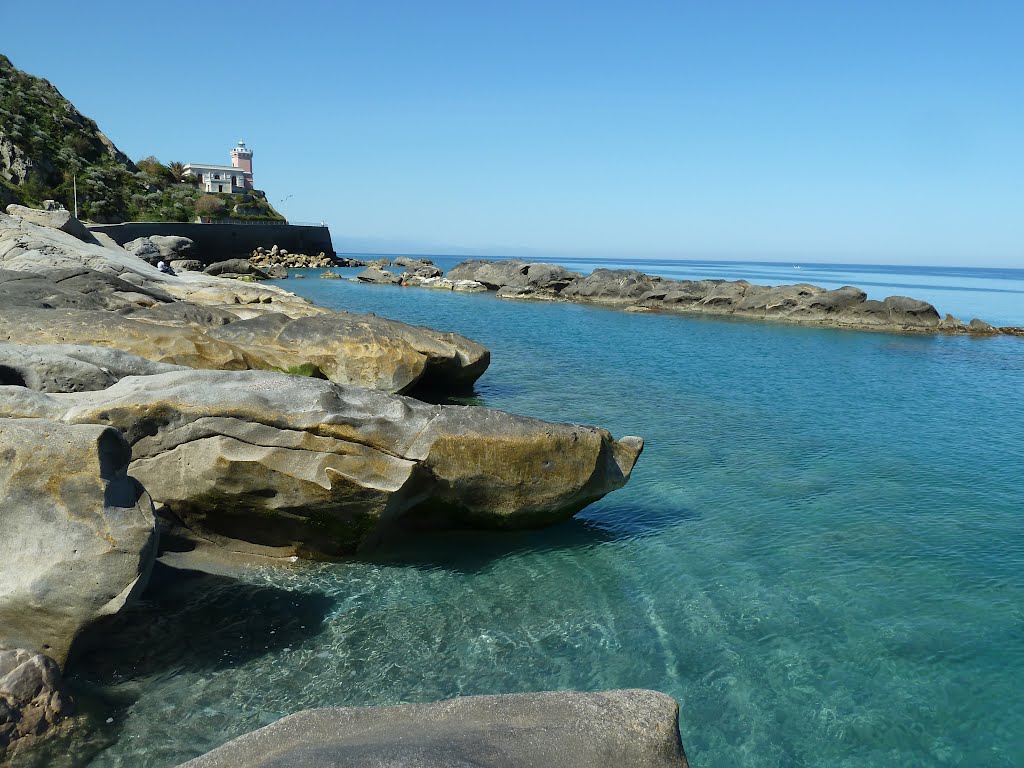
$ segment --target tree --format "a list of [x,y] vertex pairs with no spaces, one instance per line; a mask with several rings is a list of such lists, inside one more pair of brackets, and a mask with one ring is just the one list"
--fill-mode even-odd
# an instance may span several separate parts
[[170,173],[176,182],[181,182],[184,176],[184,164],[178,161],[172,161],[167,166]]

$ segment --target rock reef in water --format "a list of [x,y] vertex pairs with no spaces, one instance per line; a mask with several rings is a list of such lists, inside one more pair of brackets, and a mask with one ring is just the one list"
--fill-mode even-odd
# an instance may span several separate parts
[[556,692],[467,697],[429,704],[410,704],[388,707],[319,709],[297,713],[259,730],[236,739],[178,768],[298,768],[305,766],[377,766],[392,768],[628,768],[686,768],[687,763],[678,729],[678,705],[666,695],[646,690],[622,690],[594,693]]
[[865,291],[849,286],[829,290],[808,284],[761,286],[742,281],[710,280],[674,280],[650,275],[634,270],[599,269],[585,276],[553,264],[506,261],[469,260],[450,269],[446,278],[478,281],[502,298],[553,300],[609,305],[628,309],[737,317],[851,329],[911,332],[968,333],[1013,333],[1013,329],[996,329],[977,319],[966,325],[948,314],[944,320],[931,304],[903,296],[892,296],[880,301],[868,299]]
[[108,424],[123,432],[132,447],[131,474],[193,533],[235,550],[274,555],[338,556],[378,542],[392,531],[425,528],[530,528],[564,520],[596,499],[625,484],[642,449],[639,437],[614,441],[606,431],[590,427],[549,423],[479,407],[428,405],[420,401],[283,374],[186,370],[124,380],[100,392],[48,395],[21,390],[0,391],[0,416],[44,416],[70,424]]

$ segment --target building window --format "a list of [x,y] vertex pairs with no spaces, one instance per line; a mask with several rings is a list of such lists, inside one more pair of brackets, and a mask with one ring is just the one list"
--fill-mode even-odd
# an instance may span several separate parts
[[214,174],[213,177],[216,180],[220,180],[221,177],[220,174]]

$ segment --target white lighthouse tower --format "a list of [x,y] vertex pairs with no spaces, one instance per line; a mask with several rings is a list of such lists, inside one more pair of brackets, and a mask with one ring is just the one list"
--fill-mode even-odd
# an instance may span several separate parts
[[232,148],[231,153],[231,163],[233,168],[236,168],[244,172],[248,188],[253,189],[252,172],[252,163],[253,151],[245,146],[245,142],[240,140],[236,147]]

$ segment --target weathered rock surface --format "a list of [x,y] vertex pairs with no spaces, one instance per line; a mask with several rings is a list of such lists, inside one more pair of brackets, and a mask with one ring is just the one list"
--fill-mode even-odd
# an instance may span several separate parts
[[204,274],[220,277],[236,277],[241,275],[245,275],[261,279],[269,279],[269,274],[262,269],[252,264],[249,260],[243,259],[232,259],[211,264],[203,270]]
[[444,274],[441,269],[431,264],[425,264],[407,268],[400,276],[400,282],[407,282],[411,277],[424,278],[435,278],[440,277]]
[[112,276],[119,277],[140,286],[162,287],[169,280],[155,268],[123,249],[107,247],[93,242],[84,242],[61,230],[42,225],[20,218],[0,214],[0,269],[41,273],[53,270],[87,268]]
[[415,269],[424,266],[433,266],[434,262],[428,258],[419,258],[403,256],[399,256],[392,261],[392,265],[397,266]]
[[371,265],[355,276],[361,282],[381,284],[391,284],[396,285],[402,282],[401,277],[385,270]]
[[114,276],[83,267],[54,269],[41,273],[0,269],[0,310],[6,307],[66,308],[119,310],[136,306],[150,306],[162,302],[170,302],[174,300],[172,296],[153,285],[143,287]]
[[249,367],[291,369],[312,363],[326,378],[338,383],[354,384],[388,392],[406,392],[416,387],[444,389],[466,389],[487,369],[490,357],[488,349],[465,337],[372,316],[337,312],[293,319],[281,314],[263,314],[250,320],[234,323],[209,331],[212,338],[229,343],[259,357],[262,364]]
[[133,309],[130,315],[94,310],[19,308],[0,309],[0,340],[20,344],[90,344],[122,350],[154,362],[200,369],[233,370],[261,369],[300,370],[310,367],[330,380],[390,392],[406,392],[416,388],[467,389],[486,370],[490,358],[487,349],[457,334],[445,333],[366,315],[327,313],[294,319],[282,314],[262,312],[247,320],[228,321],[235,315],[222,309],[175,304]]
[[614,440],[606,431],[591,427],[549,423],[479,407],[441,406],[308,378],[265,372],[180,371],[153,376],[126,378],[103,391],[48,395],[12,387],[0,390],[0,417],[45,417],[72,424],[108,424],[119,428],[133,447],[132,476],[197,534],[239,550],[278,555],[305,554],[340,555],[374,544],[397,529],[457,527],[506,528],[531,527],[563,520],[626,482],[644,444],[638,437]]
[[6,212],[10,215],[32,223],[62,231],[86,243],[96,243],[95,239],[91,232],[76,218],[68,211],[62,208],[51,208],[47,210],[40,210],[16,204],[7,205]]
[[[192,273],[170,278],[124,250],[83,243],[64,233],[0,214],[0,339],[24,344],[75,343],[118,348],[156,362],[228,370],[279,368],[285,370],[314,366],[334,381],[403,392],[417,386],[468,386],[485,371],[489,357],[486,349],[463,337],[368,316],[334,313],[318,308],[277,287],[218,280]],[[209,335],[206,328],[240,320],[256,320],[269,312],[276,316],[261,325],[255,322],[230,333]],[[246,259],[207,268],[257,270]],[[294,320],[321,317],[289,328],[281,316]],[[233,337],[250,338],[247,348],[240,348]],[[32,313],[36,309],[50,309],[54,314]],[[121,317],[99,310],[116,310]],[[78,315],[69,310],[92,310]]]
[[235,740],[178,768],[686,768],[687,764],[678,729],[678,705],[666,695],[646,690],[622,690],[596,693],[552,692],[457,698],[442,702],[385,707],[320,709],[300,712]]
[[[967,325],[949,316],[944,321],[931,304],[904,296],[891,296],[881,301],[870,300],[862,290],[849,286],[831,290],[808,284],[773,286],[754,285],[746,281],[704,280],[695,281],[667,279],[633,270],[598,269],[585,277],[550,264],[529,264],[518,261],[469,260],[450,270],[446,279],[468,278],[477,280],[503,298],[562,300],[611,305],[635,311],[657,310],[684,313],[717,314],[757,319],[858,329],[923,332],[966,333],[1001,333],[979,320]],[[408,282],[413,285],[426,285],[426,281]]]
[[599,269],[567,286],[563,291],[564,298],[609,303],[631,303],[649,295],[654,289],[669,281],[664,281],[660,278],[650,276],[635,270],[615,270]]
[[0,761],[16,749],[29,746],[71,712],[74,702],[64,685],[60,669],[54,661],[45,655],[23,649],[0,647]]
[[517,299],[532,295],[552,297],[558,294],[575,280],[583,276],[579,273],[570,271],[558,265],[514,260],[503,261],[469,260],[458,265],[450,270],[447,276],[449,280],[470,280],[481,283],[490,290],[497,291],[504,288],[519,289],[515,292]]
[[[157,536],[152,505],[141,485],[126,474],[131,451],[118,430],[95,424],[71,424],[36,418],[0,419],[0,566],[0,644],[42,652],[63,665],[74,640],[92,623],[117,611],[143,587],[153,561]],[[0,399],[36,394],[18,387],[2,387]]]
[[177,272],[183,272],[187,271],[196,272],[203,272],[204,266],[201,261],[193,259],[175,259],[169,262],[171,267]]
[[25,345],[0,342],[0,386],[13,385],[43,392],[72,392],[105,389],[125,376],[150,375],[181,369],[180,367],[154,362],[120,350],[88,345]]
[[151,264],[155,264],[162,260],[169,262],[175,260],[185,260],[194,250],[194,243],[190,238],[178,236],[151,235],[134,239],[124,244],[123,249]]

